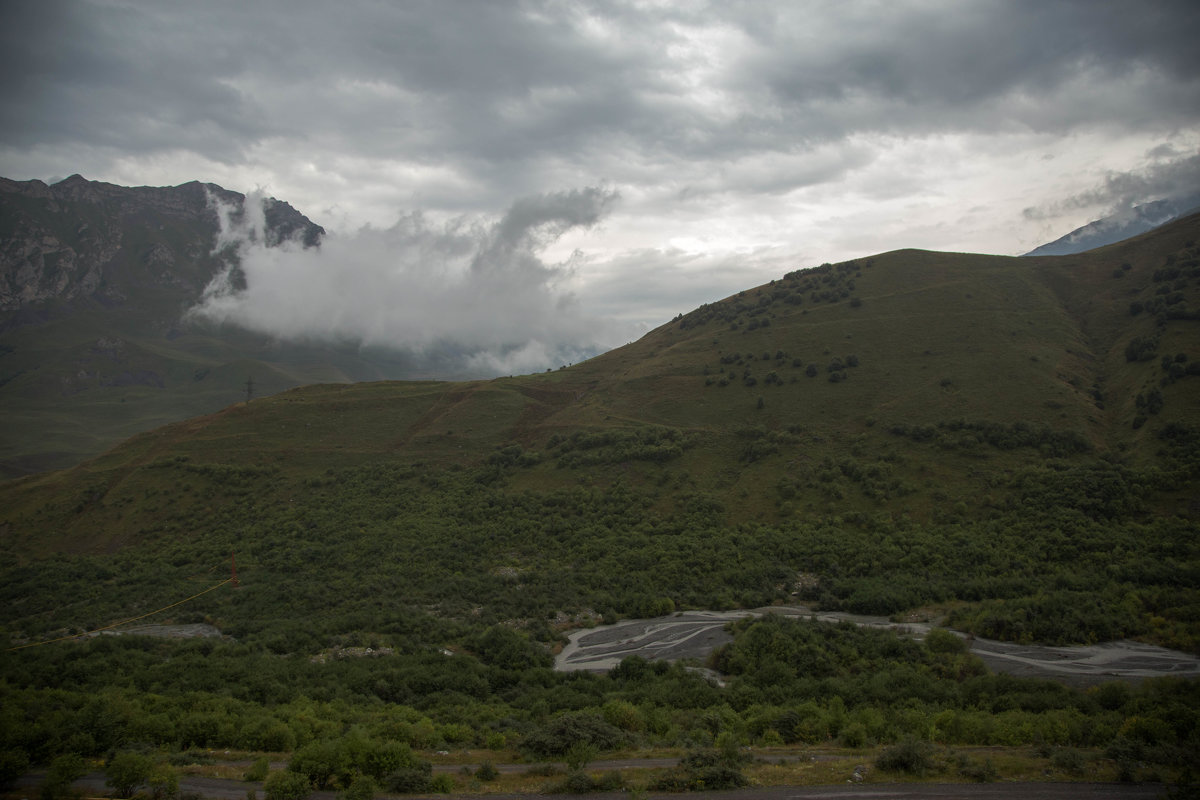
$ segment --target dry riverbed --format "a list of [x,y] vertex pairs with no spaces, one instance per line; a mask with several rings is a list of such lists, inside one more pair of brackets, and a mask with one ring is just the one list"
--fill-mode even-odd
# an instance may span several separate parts
[[[815,612],[805,607],[795,606],[724,612],[690,611],[653,619],[629,620],[571,633],[568,643],[556,658],[555,667],[561,671],[607,671],[627,657],[636,655],[651,660],[703,660],[716,648],[732,640],[724,626],[730,621],[768,613],[830,622],[849,621],[859,625],[896,630],[921,639],[932,627],[926,623],[893,623],[886,618],[840,613]],[[993,671],[1021,676],[1056,679],[1073,685],[1091,685],[1117,679],[1134,680],[1160,676],[1200,677],[1200,657],[1132,641],[1119,641],[1087,646],[1059,647],[1014,644],[965,636],[971,652],[983,660]]]

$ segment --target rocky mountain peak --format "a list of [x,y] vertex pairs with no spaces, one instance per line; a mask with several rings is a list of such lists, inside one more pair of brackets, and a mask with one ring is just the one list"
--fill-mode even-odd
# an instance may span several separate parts
[[[181,295],[176,302],[194,302],[221,263],[211,253],[219,222],[212,200],[243,209],[246,196],[216,185],[194,181],[173,187],[124,187],[73,175],[49,186],[38,180],[20,182],[0,178],[0,312],[6,315],[0,326],[15,324],[12,314],[46,303],[95,300],[107,306],[124,303],[151,287],[170,287]],[[288,204],[272,198],[265,203],[268,245],[299,236],[306,246],[316,246],[325,231]]]

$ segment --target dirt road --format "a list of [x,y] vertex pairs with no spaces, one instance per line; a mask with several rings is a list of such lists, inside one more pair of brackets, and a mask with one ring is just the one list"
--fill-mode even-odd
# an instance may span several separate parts
[[[834,798],[838,800],[916,800],[924,797],[933,800],[1098,800],[1146,800],[1163,797],[1166,787],[1160,784],[1066,783],[1030,783],[948,784],[926,783],[884,784],[867,783],[838,785],[793,787],[781,786],[698,793],[691,795],[706,800],[817,800],[821,798]],[[249,790],[255,790],[261,798],[261,784],[223,779],[182,776],[180,786],[182,794],[197,794],[213,800],[246,800]],[[93,773],[76,782],[73,787],[91,797],[108,795],[102,773]],[[33,774],[20,781],[16,790],[28,789],[24,796],[33,797],[43,775]],[[595,800],[629,800],[629,792],[589,794]],[[524,800],[528,795],[504,794],[483,795],[490,800]],[[685,795],[652,792],[646,800],[677,800]],[[336,800],[336,792],[318,791],[310,794],[310,800]],[[547,800],[576,800],[580,795],[536,795]],[[449,795],[433,794],[403,796],[445,800]],[[600,770],[605,765],[598,762],[592,766]]]

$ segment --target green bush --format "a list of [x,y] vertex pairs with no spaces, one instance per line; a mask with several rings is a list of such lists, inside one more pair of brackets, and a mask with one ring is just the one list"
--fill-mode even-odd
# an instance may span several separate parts
[[853,723],[842,728],[839,735],[839,740],[842,746],[857,749],[865,747],[867,743],[868,739],[866,728],[860,723]]
[[156,762],[149,756],[132,752],[122,752],[113,756],[106,764],[104,769],[105,779],[105,784],[113,789],[115,794],[120,797],[131,797],[140,785],[146,782],[154,768]]
[[1073,775],[1083,775],[1087,765],[1087,759],[1082,752],[1069,748],[1064,748],[1056,751],[1052,754],[1050,761],[1055,768]]
[[254,761],[249,770],[244,774],[243,779],[247,781],[256,782],[263,782],[269,774],[270,770],[269,758],[263,756]]
[[539,757],[563,757],[579,743],[591,746],[596,751],[611,750],[625,743],[627,739],[625,732],[607,722],[596,712],[576,712],[563,714],[553,719],[542,728],[526,736],[524,747]]
[[530,641],[529,636],[506,626],[496,625],[470,641],[469,645],[479,659],[488,664],[510,670],[521,670],[533,667],[552,667],[553,659],[546,650],[535,642]]
[[86,774],[87,770],[83,757],[77,753],[67,753],[54,758],[50,763],[45,780],[40,788],[40,795],[43,800],[54,800],[68,794],[72,783]]
[[967,650],[966,642],[962,638],[947,630],[940,628],[933,628],[924,640],[926,646],[931,652],[940,653],[961,653]]
[[401,793],[411,793],[427,791],[431,785],[432,773],[432,763],[425,761],[418,761],[410,765],[401,768],[391,773],[385,781],[385,785],[390,792]]
[[4,791],[11,787],[21,777],[29,770],[30,764],[28,756],[24,750],[14,749],[0,751],[0,791]]
[[616,771],[606,772],[598,778],[593,778],[583,771],[573,771],[561,780],[550,783],[543,788],[543,792],[547,794],[582,794],[594,792],[615,792],[625,788],[624,780],[620,773]]
[[380,788],[373,777],[361,774],[354,777],[347,788],[337,796],[342,800],[372,800]]
[[1148,338],[1136,337],[1128,343],[1125,350],[1125,357],[1128,362],[1147,361],[1154,358],[1158,344],[1157,337]]
[[151,800],[164,800],[177,796],[179,792],[179,779],[177,771],[168,764],[162,763],[155,766],[146,780]]
[[312,792],[312,785],[307,777],[302,774],[292,771],[277,771],[269,774],[264,783],[264,793],[266,800],[306,800]]
[[352,760],[355,767],[378,782],[386,781],[387,776],[404,767],[417,765],[418,761],[407,744],[391,740],[374,740],[361,743],[356,758]]
[[563,783],[567,791],[571,793],[587,793],[594,790],[594,785],[592,779],[584,771],[573,771],[567,777]]
[[679,765],[651,784],[650,788],[659,791],[715,790],[739,788],[750,783],[741,770],[742,758],[740,754],[707,749],[690,751],[681,760]]
[[878,769],[889,772],[899,772],[922,777],[934,768],[933,747],[930,743],[918,740],[909,739],[898,745],[884,749],[876,759],[875,765]]
[[346,769],[346,755],[336,741],[316,741],[304,746],[293,753],[288,765],[288,771],[304,776],[309,784],[319,790],[328,789],[335,777]]
[[259,751],[284,752],[293,750],[296,745],[295,735],[288,726],[281,721],[271,717],[259,717],[242,728],[239,745],[243,749]]
[[986,758],[982,761],[976,761],[965,758],[960,762],[959,769],[960,774],[967,778],[979,782],[990,782],[995,781],[998,777],[998,772],[990,758]]

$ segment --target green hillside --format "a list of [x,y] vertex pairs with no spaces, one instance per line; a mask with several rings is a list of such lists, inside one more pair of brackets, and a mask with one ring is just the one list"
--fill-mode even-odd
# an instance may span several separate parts
[[[0,484],[0,626],[13,647],[85,631],[165,608],[154,621],[209,622],[236,639],[200,662],[196,646],[73,642],[8,651],[2,662],[15,707],[28,708],[43,691],[108,691],[140,709],[161,702],[162,729],[128,736],[165,745],[289,749],[336,734],[302,730],[305,702],[334,703],[324,713],[419,746],[500,735],[544,755],[556,752],[543,736],[576,713],[620,729],[610,703],[630,703],[641,717],[616,739],[579,734],[603,751],[636,742],[680,745],[727,732],[741,740],[829,741],[856,716],[865,742],[934,737],[936,714],[966,715],[944,741],[981,744],[1139,747],[1169,768],[1200,736],[1192,683],[1161,684],[1113,699],[986,677],[971,659],[802,631],[742,626],[736,647],[713,663],[740,665],[727,693],[684,671],[629,669],[608,678],[554,676],[545,657],[569,626],[690,608],[747,608],[787,602],[909,619],[934,619],[986,637],[1057,645],[1128,638],[1200,651],[1200,554],[1197,542],[1200,488],[1200,216],[1128,241],[1076,256],[1023,258],[903,251],[793,273],[682,315],[631,344],[565,370],[489,381],[358,383],[301,387],[143,433],[85,465]],[[193,737],[183,732],[186,691],[222,695],[233,724]],[[333,647],[370,644],[395,654],[316,671],[308,659]],[[468,732],[401,735],[386,721],[396,703],[409,724],[465,725]],[[251,746],[247,727],[269,717],[290,732],[279,747]],[[808,733],[779,730],[785,712],[825,721]],[[173,605],[224,580],[234,551],[241,580]],[[804,676],[818,651],[828,684]],[[223,380],[235,391],[243,371],[233,368]]]
[[211,412],[246,398],[248,381],[253,396],[261,397],[304,384],[380,379],[387,369],[348,348],[284,345],[245,331],[193,324],[183,330],[164,330],[160,312],[163,306],[150,304],[151,312],[98,310],[92,313],[74,311],[63,318],[12,330],[1,336],[5,424],[0,473],[11,476],[74,465],[133,435],[177,420]]
[[[333,384],[300,388],[145,433],[76,470],[31,477],[5,485],[5,551],[23,561],[47,553],[108,551],[114,545],[160,542],[191,513],[235,514],[238,502],[267,506],[308,486],[320,486],[324,515],[339,513],[341,473],[439,475],[509,497],[548,496],[558,492],[631,493],[664,521],[706,507],[708,526],[811,525],[815,520],[840,517],[889,525],[980,524],[1027,509],[1045,515],[1073,512],[1092,525],[1117,520],[1153,525],[1194,523],[1194,439],[1198,418],[1200,342],[1192,309],[1200,308],[1195,218],[1144,237],[1077,257],[1012,258],[905,251],[795,273],[682,316],[623,348],[557,372],[484,381]],[[234,394],[245,370],[234,367],[218,377]],[[226,471],[239,492],[224,489]],[[251,514],[240,526],[262,524]]]
[[[73,466],[140,432],[219,409],[245,398],[248,380],[256,397],[311,383],[360,381],[422,374],[411,357],[364,352],[359,347],[280,342],[270,337],[185,317],[214,276],[229,264],[229,252],[213,252],[218,228],[215,202],[240,210],[246,198],[217,186],[193,182],[175,187],[122,187],[73,177],[49,187],[38,181],[16,182],[0,178],[0,434],[0,478]],[[297,237],[307,245],[316,245],[324,231],[285,203],[267,200],[263,235],[273,242]]]

